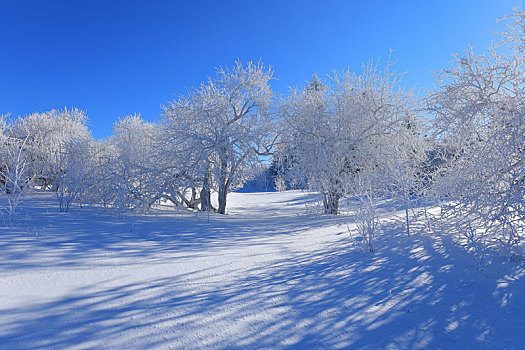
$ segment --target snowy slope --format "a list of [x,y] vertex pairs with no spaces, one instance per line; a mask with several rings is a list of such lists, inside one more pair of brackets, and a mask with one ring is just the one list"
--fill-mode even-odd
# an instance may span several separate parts
[[0,349],[97,348],[249,348],[456,349],[525,349],[525,270],[521,264],[513,262],[490,269],[485,276],[475,269],[475,259],[445,235],[406,237],[394,226],[378,239],[375,253],[364,252],[349,239],[348,227],[352,228],[351,217],[315,216],[310,209],[315,196],[296,191],[280,193],[234,193],[230,195],[229,216],[199,214],[165,209],[147,216],[131,215],[118,219],[109,212],[95,208],[73,208],[69,214],[58,213],[53,197],[46,193],[33,193],[24,203],[15,228],[0,227]]

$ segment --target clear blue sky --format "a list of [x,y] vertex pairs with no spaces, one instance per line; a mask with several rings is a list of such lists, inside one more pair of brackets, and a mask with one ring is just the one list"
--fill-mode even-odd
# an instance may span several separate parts
[[284,94],[289,86],[303,85],[315,71],[322,74],[347,68],[357,70],[361,62],[373,57],[387,58],[390,47],[395,50],[396,71],[405,72],[408,84],[430,89],[434,81],[430,72],[450,63],[452,53],[460,52],[470,43],[480,52],[496,37],[490,32],[502,27],[494,20],[510,13],[515,6],[523,10],[522,1],[507,0],[373,1],[284,1],[189,1],[140,1],[0,0],[0,114],[10,113],[15,116],[67,106],[87,110],[94,136],[100,138],[110,135],[112,125],[118,117],[140,112],[149,121],[159,118],[160,106],[201,82],[219,65],[230,65],[238,58],[244,61],[260,59],[275,69],[274,89]]

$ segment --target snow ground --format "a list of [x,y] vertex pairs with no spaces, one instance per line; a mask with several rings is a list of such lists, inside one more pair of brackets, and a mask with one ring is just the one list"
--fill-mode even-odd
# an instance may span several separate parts
[[496,264],[483,275],[475,269],[475,259],[446,235],[404,235],[401,228],[391,224],[378,239],[375,253],[364,252],[349,239],[348,226],[352,229],[351,218],[316,215],[310,209],[314,196],[292,191],[279,193],[234,193],[230,195],[229,216],[199,214],[165,209],[150,215],[127,215],[122,220],[99,208],[73,208],[69,214],[58,213],[52,194],[33,192],[24,202],[15,228],[0,227],[0,349],[175,348],[249,348],[454,349],[525,349],[525,270],[522,263]]

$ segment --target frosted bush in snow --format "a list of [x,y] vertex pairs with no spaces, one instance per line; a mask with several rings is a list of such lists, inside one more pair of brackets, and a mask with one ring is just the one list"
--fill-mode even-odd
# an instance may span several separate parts
[[355,220],[356,228],[361,240],[369,252],[373,252],[375,250],[374,243],[376,235],[379,233],[381,227],[378,213],[376,207],[377,199],[381,194],[381,187],[376,186],[377,181],[372,178],[358,174],[352,184],[352,189],[349,191],[360,194],[356,196],[357,202],[354,209],[355,213]]
[[380,222],[376,210],[374,197],[369,194],[364,194],[358,198],[358,204],[355,211],[356,223],[356,228],[369,252],[374,252],[374,243],[375,237],[379,230],[380,226]]

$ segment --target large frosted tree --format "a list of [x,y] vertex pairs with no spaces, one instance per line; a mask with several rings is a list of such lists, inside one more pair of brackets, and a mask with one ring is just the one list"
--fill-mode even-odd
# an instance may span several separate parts
[[163,122],[174,144],[183,145],[182,150],[177,146],[177,152],[183,152],[192,162],[194,176],[199,179],[202,187],[201,196],[201,205],[209,207],[209,194],[211,189],[218,191],[218,212],[222,214],[226,212],[227,194],[247,180],[247,169],[259,160],[261,155],[268,154],[273,139],[270,112],[272,93],[269,83],[272,78],[272,71],[261,63],[255,64],[251,62],[245,65],[237,62],[233,67],[218,68],[215,75],[187,96],[183,96],[164,107]]
[[415,119],[414,97],[401,86],[401,76],[391,72],[389,64],[382,71],[377,63],[371,61],[363,67],[359,76],[349,71],[331,76],[326,83],[320,82],[316,75],[306,88],[292,91],[291,96],[282,104],[282,112],[284,123],[281,155],[289,169],[289,173],[293,179],[303,180],[309,188],[322,193],[325,213],[337,214],[339,210],[339,200],[344,196],[350,194],[359,194],[365,190],[357,185],[363,183],[359,178],[366,178],[370,189],[385,188],[391,157],[414,158],[414,154],[406,151],[417,138]]
[[437,143],[443,144],[454,153],[439,169],[440,176],[436,178],[434,190],[440,198],[446,198],[447,213],[453,215],[462,231],[474,243],[498,240],[508,247],[518,245],[525,235],[525,156],[525,86],[523,78],[525,74],[524,40],[525,14],[519,11],[512,16],[509,28],[502,36],[501,44],[479,56],[468,50],[462,55],[458,55],[452,65],[440,72],[440,88],[429,97],[430,110],[434,115],[434,129]]

